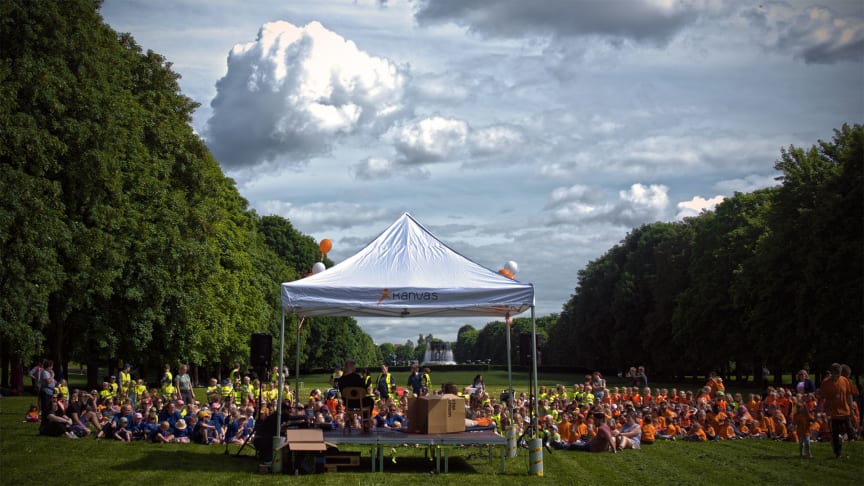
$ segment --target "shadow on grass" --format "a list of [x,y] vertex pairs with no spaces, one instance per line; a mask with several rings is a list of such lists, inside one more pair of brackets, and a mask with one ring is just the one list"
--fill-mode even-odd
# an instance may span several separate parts
[[[192,445],[198,449],[183,450],[153,449],[146,452],[139,458],[112,466],[111,469],[118,471],[153,471],[155,467],[160,471],[169,472],[173,471],[217,473],[224,472],[258,472],[259,460],[252,454],[236,455],[233,449],[229,455],[224,454],[224,449],[206,448]],[[395,463],[388,457],[384,458],[384,473],[398,474],[435,473],[435,461],[422,457],[412,457],[398,457]],[[453,473],[475,473],[478,471],[463,457],[450,457],[448,472]],[[371,473],[371,458],[363,457],[357,467],[340,467],[338,472]],[[291,465],[290,460],[283,462],[283,471],[290,474]],[[442,458],[441,467],[443,473],[444,463]]]
[[198,471],[211,473],[216,472],[257,471],[258,467],[258,460],[252,455],[245,455],[235,456],[233,452],[229,455],[224,455],[224,449],[217,449],[205,446],[191,445],[195,450],[165,450],[152,449],[147,451],[139,458],[112,466],[112,469],[120,471],[151,471],[158,465],[159,471],[176,471],[191,472]]
[[[423,473],[435,473],[436,465],[434,460],[431,461],[423,457],[398,457],[395,464],[390,458],[385,457],[383,469],[385,473],[408,473],[412,474]],[[470,463],[463,458],[459,457],[450,457],[449,462],[449,473],[476,473],[477,471]],[[369,458],[362,458],[359,467],[348,469],[340,469],[340,471],[349,472],[371,472],[371,462]],[[441,471],[444,472],[444,462],[442,458],[441,465]]]

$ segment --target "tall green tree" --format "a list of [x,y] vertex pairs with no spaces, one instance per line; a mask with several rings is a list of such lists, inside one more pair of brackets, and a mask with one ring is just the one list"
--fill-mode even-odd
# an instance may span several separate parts
[[830,141],[822,141],[808,150],[792,147],[783,151],[775,167],[783,175],[767,220],[768,232],[759,242],[756,258],[743,269],[749,293],[741,295],[749,303],[749,318],[753,338],[772,369],[792,369],[807,364],[820,371],[833,361],[847,361],[859,370],[862,363],[862,274],[862,248],[864,244],[862,225],[864,201],[862,197],[862,160],[864,156],[864,127],[844,125]]
[[475,348],[479,333],[471,324],[464,324],[457,332],[457,340],[452,346],[455,360],[460,363],[475,359]]
[[[178,78],[168,61],[152,51],[144,52],[128,34],[118,34],[104,24],[98,13],[99,2],[83,0],[64,2],[11,0],[3,3],[4,18],[0,24],[0,219],[0,331],[2,355],[20,358],[44,352],[62,365],[71,358],[88,362],[91,370],[120,358],[130,361],[144,374],[165,362],[189,361],[217,369],[231,362],[248,360],[250,333],[279,330],[281,309],[278,283],[302,276],[320,256],[314,240],[295,231],[285,219],[256,216],[189,124],[196,104],[180,92]],[[371,339],[349,319],[324,320],[315,330],[315,337],[340,343],[336,350],[376,362]],[[324,358],[309,352],[310,366],[322,363]]]

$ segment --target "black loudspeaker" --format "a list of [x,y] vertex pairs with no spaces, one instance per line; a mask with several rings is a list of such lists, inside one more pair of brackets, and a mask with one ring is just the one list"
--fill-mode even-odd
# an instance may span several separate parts
[[256,333],[251,335],[250,348],[250,364],[253,369],[269,368],[272,354],[272,335],[268,333]]
[[[531,345],[532,337],[531,333],[520,333],[519,346],[519,362],[521,366],[530,366],[532,362],[532,358]],[[537,364],[540,365],[541,357],[542,336],[537,334]]]
[[531,333],[520,333],[519,344],[519,364],[522,366],[526,366],[530,365],[531,361]]

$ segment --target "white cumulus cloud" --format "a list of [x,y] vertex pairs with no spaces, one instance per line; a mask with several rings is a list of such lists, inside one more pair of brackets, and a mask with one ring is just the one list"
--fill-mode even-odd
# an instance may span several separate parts
[[705,199],[699,196],[694,196],[691,200],[680,202],[676,205],[679,211],[676,216],[676,219],[680,220],[686,217],[692,217],[697,216],[704,211],[713,209],[724,200],[724,196],[720,195],[717,195],[709,199]]
[[619,192],[620,201],[615,216],[619,223],[635,226],[656,221],[662,219],[669,204],[667,187],[663,185],[653,184],[646,186],[637,182],[631,186],[629,190]]
[[315,22],[299,27],[283,21],[263,24],[255,41],[236,45],[229,54],[227,74],[217,82],[217,94],[211,103],[213,114],[207,122],[204,132],[208,145],[222,165],[231,170],[276,160],[299,162],[319,154],[326,154],[340,137],[365,131],[386,130],[396,117],[407,111],[404,94],[409,78],[408,68],[397,65],[385,58],[373,56],[359,49],[355,44]]
[[465,147],[468,138],[469,126],[464,120],[435,116],[416,121],[402,126],[395,135],[394,145],[403,163],[410,165],[442,161],[447,159]]
[[618,191],[618,200],[610,202],[608,197],[601,189],[577,184],[569,187],[556,188],[550,194],[549,200],[543,210],[549,213],[546,220],[547,224],[571,224],[591,222],[602,222],[615,225],[632,227],[665,219],[668,205],[668,189],[665,185],[652,184],[647,186],[636,182],[627,190]]

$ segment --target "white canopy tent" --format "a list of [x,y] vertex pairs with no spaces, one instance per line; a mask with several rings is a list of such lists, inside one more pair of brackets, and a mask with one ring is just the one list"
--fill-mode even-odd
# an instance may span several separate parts
[[[302,317],[312,316],[449,317],[487,316],[509,318],[530,309],[532,314],[532,349],[536,349],[536,328],[533,284],[516,281],[469,260],[440,241],[408,213],[404,214],[359,252],[331,268],[302,279],[281,284],[282,324],[280,340],[280,371],[284,369],[285,313],[290,312]],[[537,383],[536,359],[532,368],[534,387]],[[509,372],[510,340],[508,331],[507,351]],[[280,376],[280,404],[284,379]],[[281,424],[281,407],[278,408],[280,416],[277,421]]]

